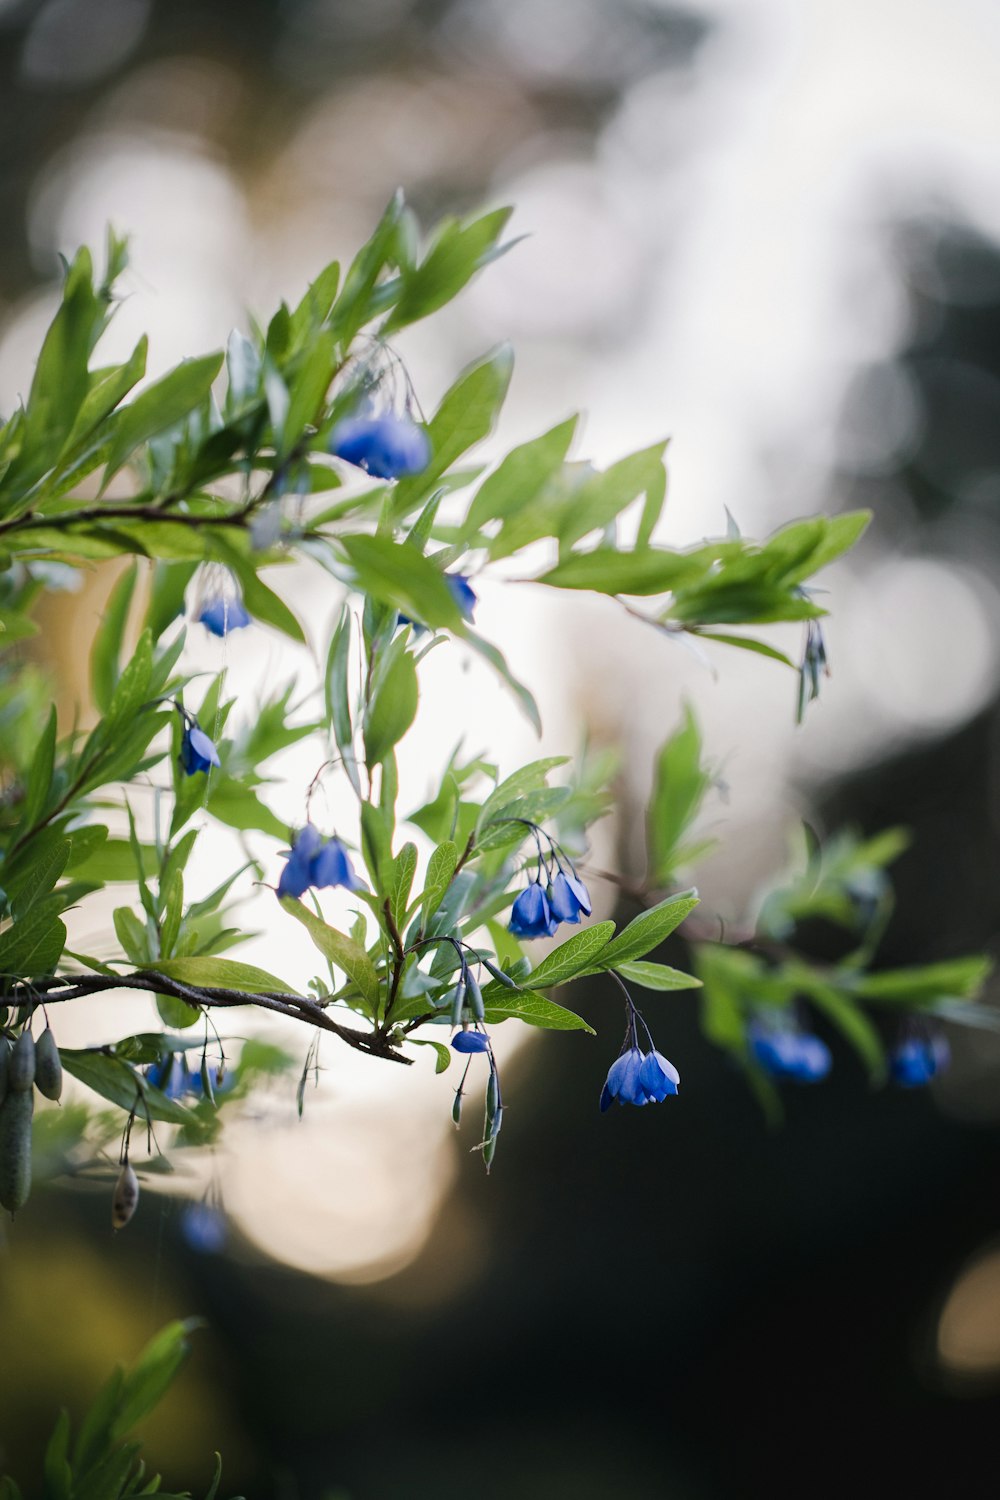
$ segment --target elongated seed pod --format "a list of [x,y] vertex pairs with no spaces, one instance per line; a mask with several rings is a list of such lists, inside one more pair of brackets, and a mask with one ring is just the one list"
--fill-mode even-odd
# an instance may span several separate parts
[[53,1033],[47,1026],[37,1041],[35,1051],[35,1085],[46,1098],[57,1101],[60,1097],[63,1085],[63,1070],[58,1048]]
[[112,1225],[115,1230],[125,1227],[134,1215],[139,1199],[139,1183],[131,1164],[126,1161],[117,1179],[112,1202]]
[[466,993],[466,984],[460,980],[452,993],[451,1006],[451,1024],[456,1027],[462,1023],[464,1005]]
[[485,1017],[483,997],[477,980],[470,970],[467,975],[467,1001],[475,1019],[482,1021]]
[[2,1105],[8,1091],[10,1046],[6,1038],[0,1036],[0,1105]]
[[34,1104],[34,1095],[30,1088],[24,1091],[11,1091],[0,1108],[0,1205],[13,1213],[22,1208],[30,1193],[32,1160],[31,1153],[31,1126]]
[[35,1043],[30,1031],[24,1030],[14,1044],[8,1067],[8,1082],[10,1090],[20,1092],[30,1091],[34,1081],[36,1065],[36,1050]]

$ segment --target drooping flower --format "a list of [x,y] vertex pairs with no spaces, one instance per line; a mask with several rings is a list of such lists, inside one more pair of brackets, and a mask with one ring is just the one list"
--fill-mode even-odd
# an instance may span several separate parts
[[202,605],[196,618],[213,635],[223,638],[231,631],[248,627],[252,622],[252,617],[247,610],[241,597],[237,594],[230,596],[221,593],[208,598]]
[[457,1051],[468,1054],[490,1051],[490,1040],[487,1034],[477,1030],[463,1029],[458,1031],[452,1040],[452,1047]]
[[592,909],[589,893],[585,885],[573,874],[568,874],[560,868],[547,889],[547,897],[552,915],[557,921],[571,924],[579,923],[581,913],[589,917]]
[[639,1079],[644,1057],[638,1045],[633,1045],[619,1055],[610,1068],[602,1092],[600,1104],[602,1112],[607,1110],[615,1098],[621,1103],[643,1106],[649,1102],[646,1090]]
[[890,1050],[889,1061],[891,1077],[898,1086],[906,1088],[926,1087],[936,1075],[946,1069],[950,1061],[950,1049],[946,1040],[940,1036],[911,1035],[902,1039]]
[[364,883],[356,875],[345,847],[336,835],[325,841],[313,824],[307,824],[295,838],[286,864],[280,876],[277,891],[279,898],[288,896],[299,898],[310,888],[318,889],[339,886],[354,890],[365,889]]
[[146,1071],[146,1077],[149,1083],[171,1099],[178,1100],[187,1094],[199,1094],[203,1091],[200,1074],[193,1072],[188,1066],[183,1054],[169,1053],[158,1062],[150,1065]]
[[802,1029],[792,1016],[773,1017],[758,1016],[747,1027],[747,1038],[752,1056],[763,1071],[773,1077],[787,1077],[799,1082],[808,1083],[821,1081],[828,1074],[832,1065],[832,1057],[826,1044],[818,1037]]
[[227,1226],[225,1214],[218,1208],[207,1202],[186,1204],[181,1213],[180,1226],[183,1238],[192,1249],[205,1254],[218,1254],[224,1249],[227,1238]]
[[645,1090],[650,1102],[660,1102],[668,1096],[678,1094],[679,1074],[676,1068],[660,1052],[655,1049],[644,1056],[639,1074],[639,1083]]
[[377,417],[358,416],[347,418],[337,423],[330,435],[329,452],[363,469],[372,476],[383,479],[393,479],[421,473],[430,462],[431,446],[426,431],[406,417],[385,414]]
[[517,937],[528,938],[552,936],[558,928],[558,921],[553,917],[546,894],[537,878],[531,882],[515,899],[508,930]]
[[202,772],[208,772],[211,767],[220,767],[220,760],[216,746],[194,719],[188,719],[185,724],[182,736],[180,755],[183,769],[188,776]]

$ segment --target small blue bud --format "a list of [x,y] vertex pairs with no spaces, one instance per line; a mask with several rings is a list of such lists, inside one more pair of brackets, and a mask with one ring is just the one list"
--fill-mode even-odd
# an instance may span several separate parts
[[508,929],[515,936],[526,938],[550,936],[557,930],[558,922],[553,918],[545,892],[538,881],[533,881],[514,901]]
[[747,1038],[751,1054],[763,1071],[773,1077],[787,1077],[803,1083],[818,1082],[828,1074],[832,1065],[832,1058],[829,1049],[821,1039],[810,1033],[802,1031],[791,1017],[779,1016],[773,1019],[761,1017],[755,1018],[747,1028]]
[[181,762],[185,774],[190,775],[208,771],[213,767],[219,768],[220,764],[218,752],[213,742],[196,723],[185,724],[181,744]]
[[377,478],[392,479],[421,473],[430,462],[431,448],[427,433],[409,419],[386,415],[378,418],[358,417],[345,419],[337,424],[330,435],[329,452],[355,465]]
[[240,596],[228,597],[219,595],[204,604],[196,618],[198,622],[203,624],[210,633],[221,638],[226,636],[229,632],[249,626],[253,621]]
[[452,1047],[462,1053],[472,1053],[489,1051],[489,1037],[483,1032],[472,1030],[460,1030],[452,1040]]

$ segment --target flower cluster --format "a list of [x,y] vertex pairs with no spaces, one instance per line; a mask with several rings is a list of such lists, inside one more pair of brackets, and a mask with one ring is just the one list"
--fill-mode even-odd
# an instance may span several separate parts
[[431,457],[431,445],[426,431],[407,417],[385,414],[380,416],[353,416],[338,422],[330,433],[329,446],[331,454],[359,467],[374,477],[389,480],[421,473],[426,469]]
[[345,845],[335,836],[325,840],[311,822],[296,836],[279,880],[277,891],[279,897],[301,897],[309,887],[316,889],[340,886],[353,890],[366,889],[364,882],[357,878]]
[[819,1082],[829,1073],[832,1063],[830,1051],[820,1038],[802,1028],[794,1014],[776,1009],[769,1013],[761,1012],[748,1026],[747,1035],[751,1056],[765,1073],[774,1078],[785,1077],[801,1083]]
[[889,1064],[891,1077],[898,1086],[906,1088],[926,1087],[933,1078],[946,1069],[950,1061],[950,1049],[945,1038],[939,1035],[912,1034],[901,1039],[890,1051]]
[[[600,1098],[601,1112],[608,1110],[613,1101],[636,1106],[662,1102],[667,1097],[677,1095],[680,1080],[678,1071],[669,1060],[655,1048],[649,1029],[619,977],[612,970],[612,975],[625,995],[627,1021],[625,1038],[619,1055],[609,1070]],[[640,1025],[648,1045],[648,1051],[640,1045],[639,1033]]]
[[591,900],[585,884],[580,880],[575,867],[562,848],[547,834],[543,834],[549,845],[548,855],[544,854],[541,842],[542,830],[532,823],[527,823],[535,837],[538,854],[537,871],[530,883],[515,899],[508,928],[511,933],[520,938],[534,938],[554,935],[560,923],[578,924],[582,915],[589,916],[592,910]]

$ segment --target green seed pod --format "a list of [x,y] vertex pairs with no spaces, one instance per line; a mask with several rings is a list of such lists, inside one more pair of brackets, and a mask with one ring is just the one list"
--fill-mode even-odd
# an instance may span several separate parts
[[483,997],[477,980],[470,970],[467,975],[467,1001],[475,1019],[482,1021],[485,1017]]
[[30,1089],[23,1091],[10,1092],[0,1109],[0,1205],[13,1213],[22,1208],[30,1193],[32,1161],[31,1154],[31,1126],[35,1097]]
[[207,1058],[204,1054],[201,1063],[201,1068],[200,1073],[202,1086],[204,1095],[212,1105],[216,1104],[212,1076],[212,1071]]
[[125,1227],[134,1215],[139,1201],[139,1183],[131,1164],[125,1161],[115,1187],[112,1205],[112,1225],[115,1230]]
[[8,1091],[10,1047],[6,1038],[0,1037],[0,1105],[1,1107]]
[[451,998],[451,1024],[456,1027],[462,1023],[464,1005],[466,994],[466,984],[461,981],[456,985]]
[[34,1081],[36,1066],[36,1050],[35,1043],[30,1031],[24,1030],[14,1044],[8,1067],[8,1079],[9,1087],[12,1091],[23,1092],[30,1090]]
[[56,1100],[60,1099],[63,1083],[63,1071],[58,1048],[53,1033],[47,1026],[36,1043],[35,1085],[46,1098]]

